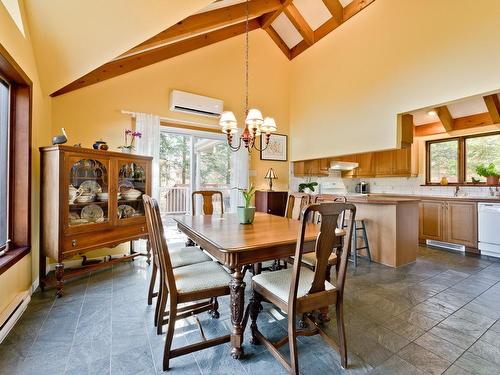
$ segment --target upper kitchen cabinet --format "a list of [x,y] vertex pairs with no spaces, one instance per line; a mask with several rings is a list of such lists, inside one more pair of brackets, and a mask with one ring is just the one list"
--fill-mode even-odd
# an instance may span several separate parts
[[315,160],[299,161],[294,162],[294,175],[299,177],[302,176],[324,176],[328,174],[329,163],[329,159],[313,159]]

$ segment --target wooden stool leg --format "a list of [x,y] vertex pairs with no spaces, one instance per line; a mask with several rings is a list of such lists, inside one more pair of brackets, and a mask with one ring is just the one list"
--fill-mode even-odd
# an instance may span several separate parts
[[353,234],[352,243],[351,256],[353,260],[354,267],[357,267],[357,234],[356,230],[357,230],[356,226],[356,222],[354,221],[352,225],[353,225]]
[[148,305],[152,305],[152,301],[157,274],[157,267],[155,262],[153,262],[153,265],[151,277],[149,288],[148,297]]
[[363,234],[363,238],[364,244],[366,248],[367,253],[369,260],[370,264],[372,261],[371,254],[368,240],[367,236],[366,227],[364,220],[362,220],[363,229],[362,230]]
[[163,371],[167,371],[169,368],[170,353],[175,329],[175,325],[177,313],[177,301],[171,301],[169,318],[166,337],[164,350],[163,365]]

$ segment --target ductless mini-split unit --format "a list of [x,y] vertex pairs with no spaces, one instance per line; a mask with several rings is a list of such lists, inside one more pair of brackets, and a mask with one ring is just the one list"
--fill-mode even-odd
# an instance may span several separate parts
[[213,98],[176,90],[172,90],[170,97],[170,110],[174,112],[179,112],[199,115],[213,117],[218,117],[222,114],[224,102],[222,100]]

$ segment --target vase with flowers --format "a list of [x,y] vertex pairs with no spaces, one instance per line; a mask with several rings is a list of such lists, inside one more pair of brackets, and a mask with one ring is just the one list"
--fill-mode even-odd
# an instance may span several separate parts
[[142,137],[142,133],[128,129],[126,129],[124,133],[125,143],[124,145],[117,147],[124,153],[131,153],[135,148],[134,143],[136,138],[140,138]]

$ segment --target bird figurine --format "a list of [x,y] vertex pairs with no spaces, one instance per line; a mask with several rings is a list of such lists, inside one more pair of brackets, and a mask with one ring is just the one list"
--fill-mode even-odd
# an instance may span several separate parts
[[55,145],[63,144],[67,142],[68,141],[66,132],[64,128],[61,128],[63,134],[61,135],[54,136],[52,139],[52,144]]

